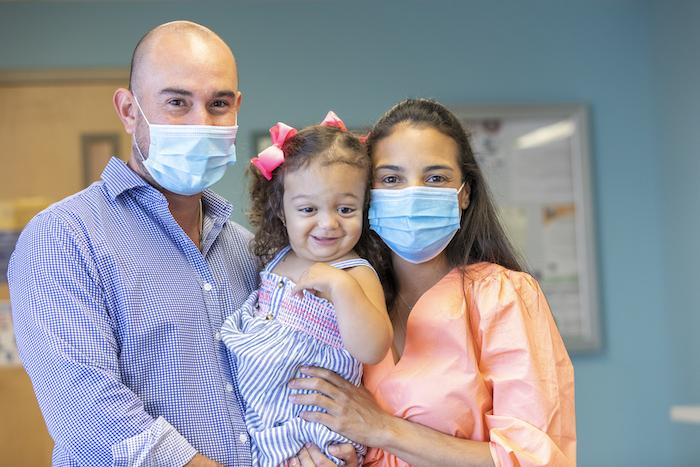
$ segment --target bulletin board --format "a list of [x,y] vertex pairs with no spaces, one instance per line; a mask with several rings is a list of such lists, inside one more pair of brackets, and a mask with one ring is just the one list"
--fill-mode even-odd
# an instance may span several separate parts
[[527,270],[537,278],[546,296],[568,350],[572,353],[598,351],[602,345],[597,280],[597,257],[592,193],[587,108],[577,105],[551,106],[474,106],[452,108],[470,134],[475,157],[485,176],[497,206],[499,216],[512,242],[524,260]]

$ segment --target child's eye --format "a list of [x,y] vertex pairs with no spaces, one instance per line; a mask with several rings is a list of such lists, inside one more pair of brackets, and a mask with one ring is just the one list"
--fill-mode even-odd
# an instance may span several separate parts
[[315,208],[311,207],[302,207],[297,209],[299,213],[300,212],[306,214],[310,214],[314,212],[315,210]]
[[342,215],[348,215],[353,213],[357,210],[355,208],[349,207],[340,207],[339,209],[338,207],[338,212]]

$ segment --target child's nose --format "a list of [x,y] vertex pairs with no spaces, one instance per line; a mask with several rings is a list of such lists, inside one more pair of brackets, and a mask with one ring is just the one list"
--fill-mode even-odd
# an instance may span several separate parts
[[320,222],[320,226],[327,229],[332,229],[338,227],[339,223],[338,224],[337,216],[332,213],[326,213],[321,215]]

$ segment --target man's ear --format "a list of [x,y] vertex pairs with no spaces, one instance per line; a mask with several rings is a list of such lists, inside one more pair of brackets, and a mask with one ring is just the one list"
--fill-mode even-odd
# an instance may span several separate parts
[[136,127],[136,114],[138,111],[134,103],[134,98],[132,92],[124,88],[118,88],[113,95],[113,104],[118,117],[122,123],[127,134],[133,134]]
[[243,95],[242,91],[239,90],[236,97],[235,102],[234,104],[236,113],[239,113],[240,111],[240,107],[243,99]]

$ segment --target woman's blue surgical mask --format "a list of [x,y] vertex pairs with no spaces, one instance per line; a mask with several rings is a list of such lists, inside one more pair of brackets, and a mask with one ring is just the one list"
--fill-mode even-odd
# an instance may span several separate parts
[[136,143],[136,147],[145,167],[156,182],[165,189],[171,192],[183,195],[192,195],[198,193],[211,186],[222,178],[228,166],[236,162],[235,142],[238,126],[178,125],[150,124],[134,94],[134,101],[149,127],[150,143],[147,160]]
[[459,190],[451,188],[422,187],[418,186],[395,190],[389,189],[372,189],[368,215],[370,228],[376,232],[391,250],[406,261],[416,264],[425,262],[434,258],[444,250],[459,229],[461,212],[459,207],[458,194],[464,185]]

